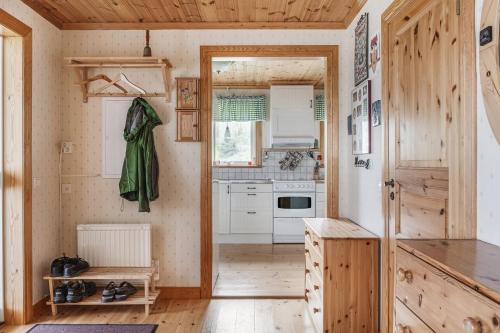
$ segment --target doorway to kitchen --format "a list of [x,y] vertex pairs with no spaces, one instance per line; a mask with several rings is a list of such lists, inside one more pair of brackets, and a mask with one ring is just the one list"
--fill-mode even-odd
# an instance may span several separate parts
[[338,125],[337,46],[215,46],[201,48],[202,90],[202,237],[202,297],[281,297],[302,298],[304,294],[304,217],[338,217]]

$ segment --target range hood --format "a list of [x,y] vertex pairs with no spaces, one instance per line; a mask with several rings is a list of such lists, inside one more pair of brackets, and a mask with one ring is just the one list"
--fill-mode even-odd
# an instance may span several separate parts
[[314,148],[315,142],[315,138],[311,136],[297,136],[293,137],[285,136],[272,136],[272,148]]

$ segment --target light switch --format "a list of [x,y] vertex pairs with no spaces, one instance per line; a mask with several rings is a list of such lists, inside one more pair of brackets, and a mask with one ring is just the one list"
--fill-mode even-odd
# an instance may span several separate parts
[[63,149],[62,150],[64,154],[71,154],[73,151],[73,143],[71,142],[63,142],[62,145],[63,145]]

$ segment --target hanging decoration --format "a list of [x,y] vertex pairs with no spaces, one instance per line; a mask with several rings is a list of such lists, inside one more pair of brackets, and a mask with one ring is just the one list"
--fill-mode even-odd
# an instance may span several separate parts
[[364,13],[360,18],[355,29],[355,59],[354,76],[355,86],[358,86],[362,82],[367,79],[369,75],[368,54],[368,13]]

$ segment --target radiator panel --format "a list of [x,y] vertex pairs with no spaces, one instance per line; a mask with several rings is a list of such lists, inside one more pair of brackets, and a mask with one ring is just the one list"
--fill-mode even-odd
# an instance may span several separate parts
[[77,241],[78,255],[89,262],[92,267],[152,267],[151,224],[83,224],[77,226]]

